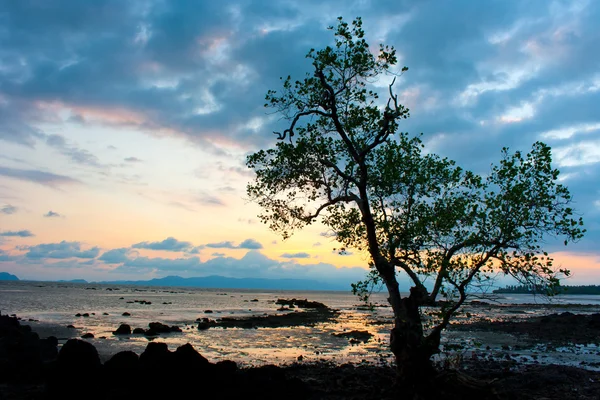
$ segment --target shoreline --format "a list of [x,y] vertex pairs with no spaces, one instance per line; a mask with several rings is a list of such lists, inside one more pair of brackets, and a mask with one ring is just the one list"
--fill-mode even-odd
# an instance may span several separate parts
[[[70,340],[96,352],[98,372],[86,367],[81,370],[77,383],[64,377],[76,372],[43,372],[35,379],[0,385],[0,397],[8,399],[28,398],[43,399],[49,389],[66,396],[63,392],[78,387],[79,393],[86,388],[77,386],[103,376],[106,388],[98,399],[131,397],[144,393],[151,397],[155,390],[170,394],[173,390],[182,395],[188,395],[196,392],[194,368],[217,383],[233,379],[239,383],[239,390],[265,398],[340,399],[350,398],[377,399],[395,398],[399,394],[393,391],[394,369],[388,358],[373,362],[338,362],[313,358],[263,365],[246,365],[234,357],[213,360],[201,347],[187,344],[169,347],[159,339],[144,341],[144,351],[132,353],[125,346],[131,339],[103,342],[114,342],[115,346],[102,349],[97,345],[102,339]],[[490,337],[510,337],[498,350],[468,345],[448,352],[449,356],[438,364],[442,373],[465,373],[487,384],[486,388],[504,398],[528,400],[538,398],[556,399],[560,398],[595,399],[600,391],[600,372],[591,370],[589,365],[564,366],[550,363],[542,357],[550,351],[549,347],[536,349],[538,360],[526,355],[526,347],[543,339],[552,346],[557,347],[578,338],[588,340],[598,337],[588,335],[596,331],[600,317],[595,308],[587,308],[588,313],[575,314],[554,308],[559,313],[523,318],[520,313],[513,320],[499,321],[479,321],[468,324],[454,324],[446,335],[464,335],[458,341],[466,342],[464,333],[480,332]],[[23,320],[19,324],[27,325],[42,341],[51,336],[59,338],[60,355],[64,351],[68,340],[79,335],[80,331],[52,324]],[[159,374],[162,380],[159,386],[145,386],[148,373]],[[235,398],[239,393],[233,389],[224,389],[224,398]],[[180,382],[183,377],[191,381],[178,388],[173,388],[174,382]],[[600,360],[600,349],[596,348],[592,358]],[[577,336],[566,337],[560,326]],[[555,330],[559,333],[548,338],[543,336]],[[123,354],[130,355],[129,364],[123,361]],[[149,358],[155,357],[157,362],[148,364]],[[223,333],[231,333],[233,329],[222,329]],[[114,370],[118,358],[120,367]],[[122,392],[125,397],[115,396]]]

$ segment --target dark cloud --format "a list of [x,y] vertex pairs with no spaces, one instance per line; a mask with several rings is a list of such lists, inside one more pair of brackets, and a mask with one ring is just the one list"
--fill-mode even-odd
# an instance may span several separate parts
[[28,230],[23,230],[19,231],[8,231],[0,232],[0,236],[5,237],[31,237],[35,235]]
[[125,262],[129,260],[128,254],[130,254],[131,250],[127,248],[121,248],[117,249],[113,249],[105,252],[97,259],[104,262],[108,264],[120,264]]
[[42,216],[49,218],[57,217],[61,217],[61,214],[57,213],[58,212],[54,212],[51,210],[49,211]]
[[97,257],[99,253],[99,247],[93,247],[87,250],[81,250],[81,242],[72,242],[62,241],[58,243],[41,244],[27,247],[27,252],[24,256],[30,259],[43,259],[47,258],[52,259],[60,259],[75,258],[92,259]]
[[0,176],[5,176],[10,178],[22,180],[37,183],[45,186],[56,187],[64,185],[80,184],[81,182],[73,178],[66,176],[38,170],[32,170],[18,169],[0,166]]
[[185,241],[179,241],[173,237],[169,237],[163,241],[157,242],[142,242],[132,245],[132,248],[143,249],[157,250],[172,251],[176,252],[185,251],[192,248],[192,243]]
[[285,258],[291,259],[298,258],[310,258],[310,254],[309,254],[305,252],[299,252],[297,253],[285,253],[280,255],[280,257]]
[[[600,52],[596,51],[599,38],[600,2],[524,2],[512,1],[480,2],[467,0],[418,2],[377,0],[365,2],[320,1],[254,2],[179,2],[102,0],[90,2],[24,0],[0,3],[0,94],[0,139],[32,147],[42,139],[78,164],[98,166],[100,161],[92,154],[42,130],[65,121],[86,127],[96,125],[140,130],[152,134],[180,136],[216,154],[227,155],[222,146],[254,149],[275,143],[270,131],[279,130],[288,122],[266,114],[262,106],[266,90],[279,88],[279,77],[289,75],[300,80],[312,67],[304,56],[310,48],[320,48],[332,42],[331,34],[324,29],[339,16],[362,15],[369,42],[375,46],[382,40],[397,47],[400,64],[411,68],[394,86],[402,102],[411,108],[411,118],[401,123],[400,130],[417,134],[423,131],[427,149],[456,160],[462,166],[485,174],[503,146],[525,150],[546,131],[598,122]],[[595,187],[568,178],[574,196],[591,227],[598,224]],[[53,186],[78,182],[69,177],[41,172],[0,167],[0,175]],[[574,160],[587,161],[594,144],[578,135],[567,139],[547,139],[552,146]],[[185,203],[172,201],[172,205],[194,211],[192,204],[223,206],[219,196],[201,194]],[[216,164],[214,168],[225,175],[234,174],[251,179],[252,172],[239,165],[233,167]],[[561,167],[580,175],[600,169],[600,161],[572,167],[561,161]],[[590,247],[593,243],[585,238],[581,245]],[[377,90],[387,90],[382,79]]]
[[8,204],[7,204],[0,207],[0,212],[1,214],[10,215],[16,213],[18,210],[19,209],[15,206]]
[[128,157],[124,159],[125,162],[134,163],[142,162],[142,160],[136,157]]

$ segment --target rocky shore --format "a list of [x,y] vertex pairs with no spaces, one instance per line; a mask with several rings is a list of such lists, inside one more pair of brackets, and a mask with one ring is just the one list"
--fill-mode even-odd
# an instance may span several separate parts
[[[53,336],[42,339],[26,325],[21,324],[17,318],[3,315],[0,319],[0,399],[39,399],[68,398],[105,399],[157,398],[177,396],[233,398],[292,399],[393,399],[402,395],[394,388],[394,371],[391,365],[316,363],[295,363],[287,365],[240,368],[236,362],[228,360],[212,363],[204,357],[190,344],[179,346],[172,352],[165,343],[150,342],[140,355],[130,351],[121,351],[102,364],[95,346],[84,340],[70,339],[58,350],[58,341]],[[513,359],[498,361],[475,359],[464,359],[452,369],[441,369],[438,381],[447,383],[431,389],[431,397],[449,399],[475,396],[479,398],[520,399],[597,399],[600,392],[600,373],[579,368],[553,365],[524,365]],[[563,340],[567,329],[585,341],[598,340],[598,314],[584,316],[568,313],[563,313],[512,323],[479,323],[452,329],[483,329],[506,331],[532,339],[538,336],[551,340]],[[477,380],[477,385],[452,385],[465,373]]]

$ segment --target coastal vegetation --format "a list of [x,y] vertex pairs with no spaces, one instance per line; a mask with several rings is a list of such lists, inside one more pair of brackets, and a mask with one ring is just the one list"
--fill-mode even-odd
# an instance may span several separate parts
[[[394,47],[381,45],[376,52],[367,44],[360,17],[349,24],[339,17],[337,27],[330,27],[335,36],[335,43],[320,50],[311,49],[307,55],[314,70],[303,79],[282,78],[282,89],[267,92],[265,106],[289,121],[288,127],[277,135],[276,146],[248,155],[247,164],[257,175],[247,186],[248,196],[262,207],[261,220],[285,239],[299,229],[319,221],[328,228],[327,235],[338,241],[341,254],[350,249],[367,254],[371,270],[366,280],[353,285],[353,291],[367,301],[371,285],[382,283],[387,290],[394,317],[389,346],[395,357],[399,383],[408,398],[423,391],[438,374],[431,360],[440,350],[441,335],[467,298],[467,291],[485,284],[498,274],[510,275],[522,283],[553,289],[570,271],[554,267],[552,259],[542,247],[546,235],[562,238],[565,245],[583,237],[583,220],[574,216],[569,190],[558,182],[559,171],[552,167],[551,148],[537,141],[528,153],[502,148],[500,162],[481,175],[460,168],[451,160],[426,151],[420,137],[399,131],[402,121],[409,117],[409,110],[398,102],[394,89],[395,81],[409,69],[396,67],[397,57]],[[424,306],[437,307],[437,320],[426,327],[420,309]],[[398,274],[403,274],[413,283],[409,296],[401,296],[398,283]],[[427,278],[432,284],[429,291],[424,283]]]
[[548,288],[531,285],[507,285],[506,287],[493,290],[493,293],[498,294],[545,294],[556,295],[561,294],[584,295],[600,295],[600,285],[561,285],[554,287],[550,293],[548,292]]

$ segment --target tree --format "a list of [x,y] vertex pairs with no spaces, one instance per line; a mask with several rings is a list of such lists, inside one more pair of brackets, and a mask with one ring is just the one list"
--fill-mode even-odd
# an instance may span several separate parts
[[[568,274],[567,270],[554,270],[551,259],[541,246],[546,235],[562,236],[565,244],[583,237],[582,220],[574,218],[569,191],[557,182],[559,172],[551,167],[551,150],[544,143],[536,142],[528,154],[503,149],[500,161],[485,178],[458,167],[453,161],[424,152],[421,139],[399,131],[399,123],[409,116],[409,110],[402,106],[394,93],[396,54],[393,47],[381,45],[375,56],[365,40],[360,17],[349,24],[339,18],[335,32],[335,44],[318,51],[310,50],[307,56],[315,69],[302,80],[283,79],[283,90],[267,92],[265,106],[274,109],[289,121],[289,127],[282,132],[276,132],[278,140],[274,148],[259,151],[247,157],[247,166],[255,171],[257,178],[247,186],[247,194],[262,207],[261,220],[286,239],[295,231],[318,220],[331,229],[342,250],[350,248],[368,253],[371,267],[370,281],[381,281],[387,289],[394,317],[390,346],[395,358],[401,383],[411,390],[434,375],[431,357],[439,351],[441,333],[466,299],[468,287],[499,272],[510,275],[527,284],[555,286],[561,274]],[[421,311],[422,306],[439,307],[439,317],[429,329],[425,329]],[[393,77],[384,100],[369,85],[382,77]],[[398,285],[397,274],[407,274],[413,285],[408,296],[402,297]],[[369,282],[360,282],[353,286],[356,292],[364,290]],[[424,281],[432,279],[428,289]]]

